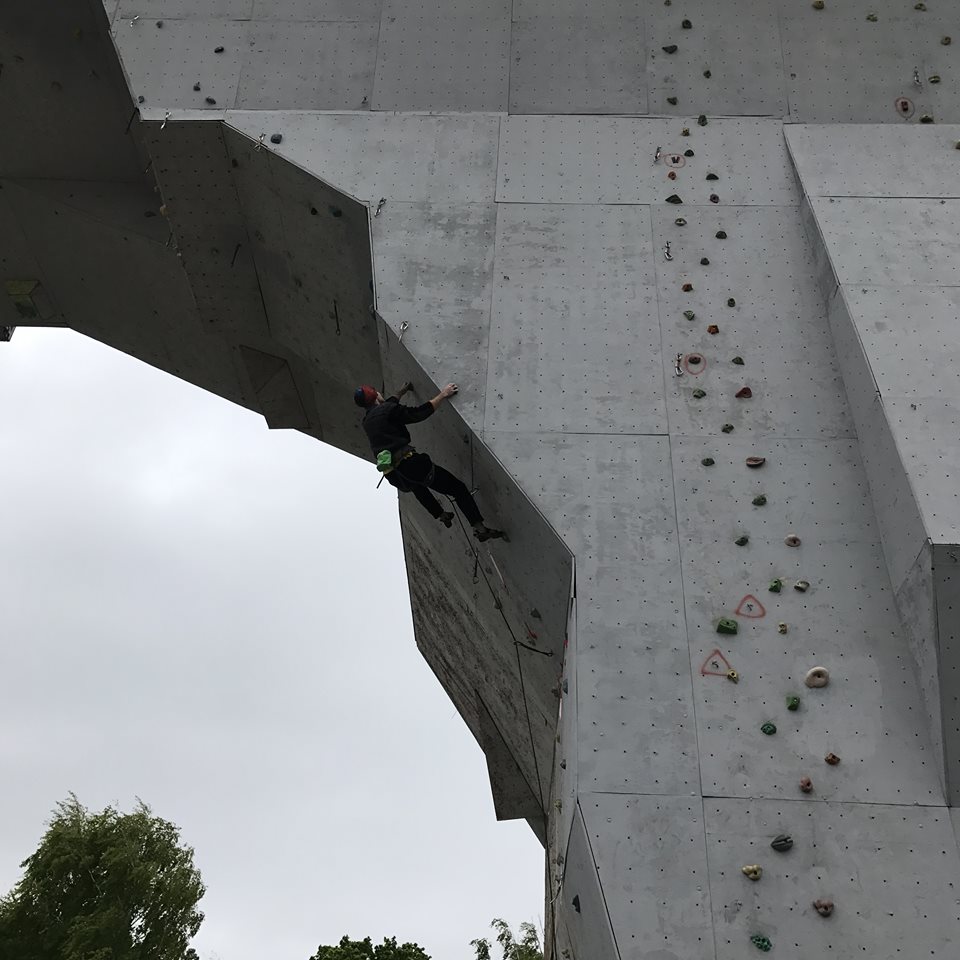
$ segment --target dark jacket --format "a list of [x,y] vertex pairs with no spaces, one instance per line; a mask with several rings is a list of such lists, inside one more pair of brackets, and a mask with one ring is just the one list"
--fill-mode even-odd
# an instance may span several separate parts
[[397,398],[392,396],[368,409],[363,420],[363,426],[370,442],[374,456],[385,449],[395,453],[411,445],[411,437],[405,425],[423,421],[435,412],[431,403],[427,402],[415,407],[404,406]]

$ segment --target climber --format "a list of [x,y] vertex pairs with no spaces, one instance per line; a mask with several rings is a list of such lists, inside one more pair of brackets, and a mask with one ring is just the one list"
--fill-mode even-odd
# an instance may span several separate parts
[[367,410],[362,421],[379,468],[391,485],[401,492],[411,492],[432,516],[450,529],[455,515],[443,509],[430,490],[452,497],[474,530],[475,538],[480,541],[504,537],[504,532],[487,527],[472,495],[463,482],[443,468],[433,463],[427,454],[416,452],[406,425],[420,422],[431,416],[443,402],[459,392],[456,384],[447,384],[436,397],[416,407],[406,406],[399,402],[401,397],[414,388],[408,381],[393,395],[385,399],[380,392],[367,385],[360,386],[354,393],[354,403]]

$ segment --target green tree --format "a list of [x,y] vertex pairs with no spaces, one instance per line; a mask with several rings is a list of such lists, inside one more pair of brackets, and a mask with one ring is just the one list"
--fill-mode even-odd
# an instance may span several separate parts
[[141,801],[130,815],[109,807],[98,813],[89,812],[72,793],[69,799],[58,804],[35,853],[22,862],[23,876],[0,904],[0,957],[16,960],[198,960],[188,943],[202,924],[203,914],[195,908],[205,891],[199,872],[193,866],[193,849],[179,844],[179,828],[155,816]]
[[395,938],[385,939],[382,944],[374,946],[369,936],[362,941],[354,941],[344,936],[337,946],[320,946],[317,951],[309,960],[432,960],[417,944],[409,943],[398,945]]
[[[501,919],[494,919],[490,925],[497,932],[496,941],[502,949],[502,960],[543,960],[543,955],[538,934],[534,925],[528,922],[521,923],[519,929],[521,939],[517,940],[507,923]],[[486,938],[472,940],[470,944],[476,951],[476,960],[491,960],[492,945]]]

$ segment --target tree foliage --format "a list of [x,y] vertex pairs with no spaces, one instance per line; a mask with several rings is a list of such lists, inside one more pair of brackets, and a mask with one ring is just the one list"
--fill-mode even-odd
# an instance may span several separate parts
[[[519,929],[520,936],[518,941],[507,923],[501,919],[494,919],[490,925],[496,932],[496,942],[502,950],[502,960],[543,960],[543,955],[538,934],[534,925],[528,922],[521,923]],[[470,945],[476,950],[476,960],[491,960],[493,947],[488,939],[472,940]]]
[[369,937],[361,941],[354,941],[344,936],[337,946],[320,946],[317,951],[309,960],[432,960],[417,944],[411,943],[397,944],[396,938],[385,939],[381,945],[374,945]]
[[72,795],[57,806],[36,852],[21,863],[24,874],[10,893],[0,901],[0,957],[16,960],[196,960],[197,955],[188,945],[204,920],[196,905],[205,891],[199,872],[193,867],[193,849],[179,844],[179,828],[153,814],[141,801],[132,813],[124,814],[111,807],[92,814]]

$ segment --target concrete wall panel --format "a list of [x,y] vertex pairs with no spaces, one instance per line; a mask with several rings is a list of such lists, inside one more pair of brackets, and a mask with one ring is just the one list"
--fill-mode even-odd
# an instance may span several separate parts
[[659,369],[659,324],[651,258],[649,209],[641,207],[530,205],[502,205],[498,213],[495,277],[496,286],[491,334],[486,428],[493,431],[662,432],[665,426]]
[[[784,142],[781,122],[750,118],[710,120],[705,128],[697,125],[697,113],[674,119],[579,116],[518,116],[506,118],[502,127],[497,196],[499,203],[554,203],[661,204],[674,193],[687,204],[705,204],[715,192],[724,205],[779,205],[799,203],[800,196]],[[711,172],[721,177],[716,186],[704,179]],[[661,161],[653,162],[658,145],[662,152]],[[676,180],[669,180],[669,172],[677,172]],[[684,156],[687,149],[695,152],[693,157]],[[677,157],[676,165],[668,158]]]
[[[494,200],[500,118],[494,115],[400,116],[380,113],[358,114],[323,114],[292,111],[229,111],[227,123],[255,139],[264,134],[266,141],[265,147],[376,209],[381,198],[385,199],[384,209],[393,203],[428,201],[434,204],[488,202]],[[272,145],[268,139],[275,133],[282,134],[282,144]]]

